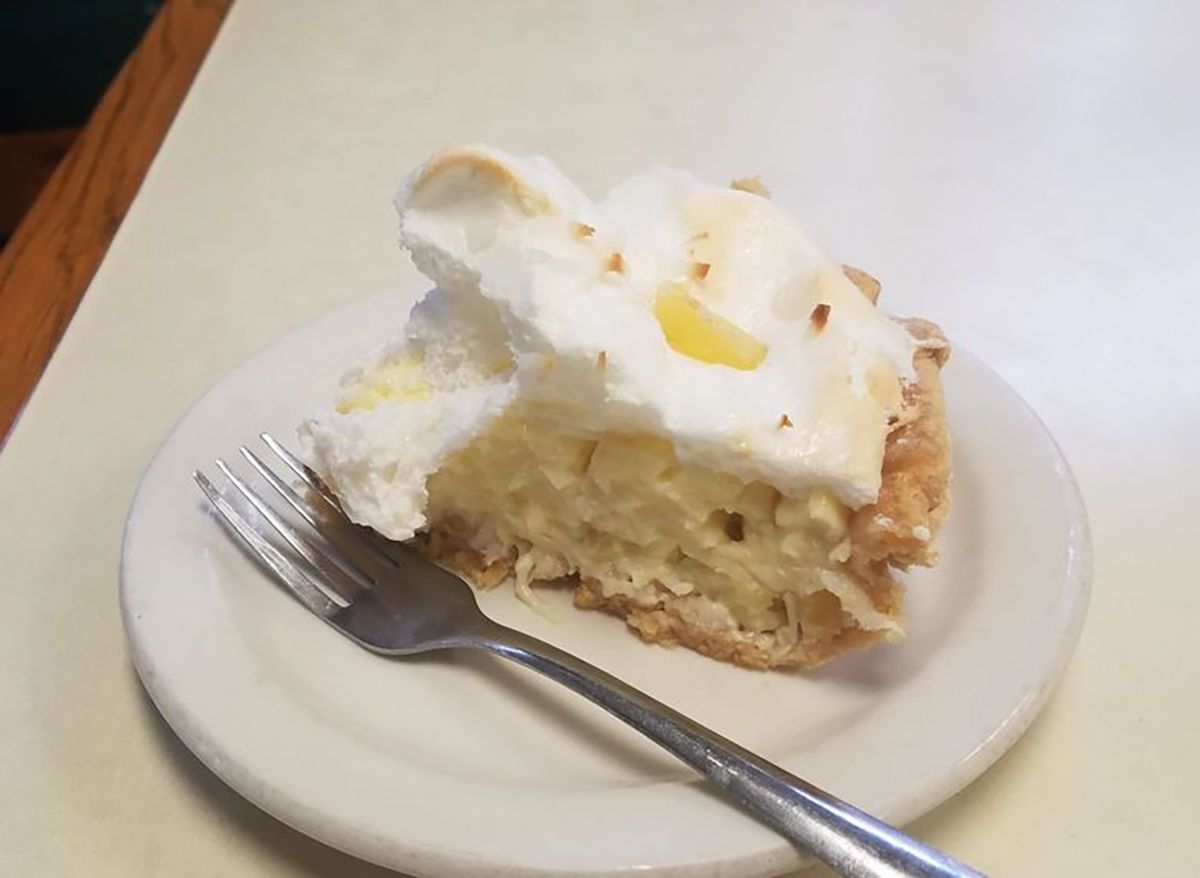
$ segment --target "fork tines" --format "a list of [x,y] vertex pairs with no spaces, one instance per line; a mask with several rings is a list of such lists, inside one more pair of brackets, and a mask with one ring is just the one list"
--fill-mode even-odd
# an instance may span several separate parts
[[354,532],[362,530],[345,518],[337,502],[313,472],[274,438],[263,432],[262,440],[308,490],[297,490],[245,445],[238,449],[247,462],[302,521],[294,524],[221,458],[215,463],[234,490],[221,491],[199,469],[193,473],[194,479],[224,523],[239,537],[254,557],[265,566],[309,609],[325,618],[352,603],[361,591],[372,586],[373,577],[363,570],[380,563],[395,568],[395,560]]

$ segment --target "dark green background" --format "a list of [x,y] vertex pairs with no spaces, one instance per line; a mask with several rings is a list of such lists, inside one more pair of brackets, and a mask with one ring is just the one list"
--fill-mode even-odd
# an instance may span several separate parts
[[6,0],[0,0],[0,132],[81,126],[126,57],[130,54],[163,0]]

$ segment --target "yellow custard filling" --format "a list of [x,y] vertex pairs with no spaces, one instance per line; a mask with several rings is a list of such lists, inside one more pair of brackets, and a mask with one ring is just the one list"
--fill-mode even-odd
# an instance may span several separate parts
[[447,460],[427,482],[430,527],[453,524],[471,534],[473,546],[488,554],[518,549],[517,580],[546,579],[576,573],[599,582],[604,592],[651,600],[661,586],[676,594],[708,598],[729,613],[724,622],[752,631],[769,631],[802,623],[806,629],[841,626],[843,612],[874,614],[867,596],[840,568],[850,553],[847,532],[849,510],[827,490],[818,487],[788,497],[763,482],[744,483],[736,477],[679,461],[670,441],[645,434],[568,435],[512,411]]

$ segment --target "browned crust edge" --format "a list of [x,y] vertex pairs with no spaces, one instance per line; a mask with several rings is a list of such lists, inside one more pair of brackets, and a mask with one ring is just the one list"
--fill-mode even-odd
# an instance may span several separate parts
[[665,593],[657,604],[644,607],[625,595],[604,596],[597,582],[583,580],[576,587],[573,600],[578,608],[603,610],[624,619],[627,625],[644,641],[671,648],[681,645],[715,659],[758,670],[791,667],[814,668],[844,651],[886,639],[886,632],[871,632],[855,627],[842,628],[834,637],[812,643],[801,641],[789,646],[775,633],[758,633],[726,628],[711,628],[696,624],[683,616],[680,611],[681,599]]

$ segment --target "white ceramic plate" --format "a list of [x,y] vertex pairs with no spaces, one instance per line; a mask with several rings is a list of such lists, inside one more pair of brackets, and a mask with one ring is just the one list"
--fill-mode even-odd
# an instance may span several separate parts
[[[183,417],[147,470],[127,521],[122,563],[122,609],[133,658],[145,686],[170,725],[204,763],[243,795],[283,821],[335,847],[387,866],[418,874],[613,875],[636,869],[657,875],[776,874],[801,864],[797,851],[710,792],[686,770],[605,713],[534,675],[484,655],[455,654],[392,661],[366,653],[311,616],[242,554],[208,511],[190,476],[265,431],[290,439],[299,420],[330,395],[343,368],[401,325],[413,294],[391,293],[363,300],[275,342],[220,382]],[[954,511],[940,542],[941,565],[908,576],[910,619],[907,640],[843,658],[814,674],[758,673],[721,664],[689,652],[644,645],[611,616],[562,608],[560,623],[544,620],[503,588],[480,596],[488,615],[569,649],[800,775],[890,821],[903,824],[949,798],[1000,756],[1028,726],[1058,679],[1075,644],[1086,604],[1089,548],[1084,510],[1067,465],[1044,427],[1007,384],[960,349],[944,372],[955,452]]]

